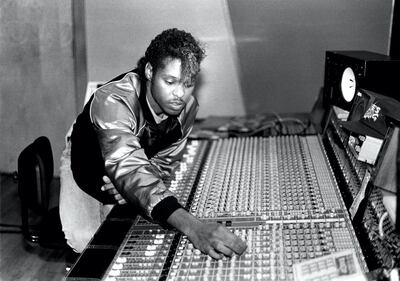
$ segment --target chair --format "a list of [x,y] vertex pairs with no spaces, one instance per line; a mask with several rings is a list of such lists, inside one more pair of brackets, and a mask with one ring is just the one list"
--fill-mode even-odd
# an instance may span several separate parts
[[49,140],[46,136],[41,136],[28,145],[20,154],[18,158],[18,192],[21,203],[21,210],[22,232],[25,240],[30,243],[38,243],[41,247],[48,248],[59,249],[68,248],[61,225],[58,206],[49,209],[51,185],[53,180],[54,166],[52,148]]

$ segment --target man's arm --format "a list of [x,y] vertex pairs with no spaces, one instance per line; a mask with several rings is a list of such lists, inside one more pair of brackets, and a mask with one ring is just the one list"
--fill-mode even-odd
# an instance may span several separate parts
[[[231,256],[234,254],[240,255],[246,250],[247,246],[242,240],[220,224],[214,223],[204,223],[184,209],[183,208],[179,208],[171,214],[167,220],[167,223],[186,235],[196,248],[215,259],[220,259],[224,256]],[[118,204],[126,204],[126,200],[119,194],[109,179],[106,176],[103,178],[106,183],[103,187],[103,191],[107,191],[113,195]]]
[[150,162],[140,144],[140,134],[144,124],[142,117],[138,108],[139,103],[135,89],[130,83],[130,79],[127,75],[123,80],[114,82],[97,90],[91,103],[90,116],[94,128],[97,135],[104,163],[105,171],[105,175],[109,177],[119,194],[123,196],[126,201],[137,206],[140,211],[141,215],[150,220],[158,220],[150,215],[153,209],[159,202],[174,195],[165,186],[162,180],[158,169]]
[[220,224],[214,223],[204,223],[181,207],[171,214],[167,220],[170,225],[174,227],[187,236],[194,246],[196,248],[215,259],[220,259],[224,256],[231,256],[235,254],[239,255],[243,254],[247,247],[246,243],[227,229],[227,228]]
[[[148,159],[140,145],[138,134],[140,128],[138,120],[133,112],[136,96],[129,93],[111,96],[104,92],[98,92],[92,103],[91,112],[92,121],[96,129],[105,164],[106,172],[119,193],[123,196],[126,201],[137,206],[142,210],[142,214],[149,219],[153,219],[161,223],[166,222],[188,236],[189,240],[201,251],[215,258],[220,258],[224,255],[242,254],[246,247],[243,241],[221,225],[204,223],[186,211],[178,204],[171,191],[166,188],[160,176],[160,169]],[[165,164],[163,160],[168,160],[169,164],[173,163],[170,153],[168,157],[160,157],[157,164]],[[184,146],[184,139],[176,148],[174,155],[179,156]],[[120,92],[127,90],[126,84],[111,90]],[[166,202],[169,208],[157,208]],[[157,220],[160,214],[163,220]],[[159,211],[153,212],[154,209],[163,209]]]

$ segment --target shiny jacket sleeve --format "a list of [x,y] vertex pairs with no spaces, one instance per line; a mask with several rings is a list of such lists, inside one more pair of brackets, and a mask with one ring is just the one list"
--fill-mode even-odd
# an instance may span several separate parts
[[[139,105],[136,92],[137,87],[125,81],[121,80],[109,86],[98,89],[91,104],[91,116],[92,122],[96,129],[105,164],[106,173],[110,178],[116,188],[127,201],[139,206],[143,215],[149,219],[153,220],[151,214],[154,207],[165,198],[174,195],[165,186],[162,180],[159,167],[150,161],[145,154],[139,143],[139,135],[144,125],[141,114],[135,107]],[[173,159],[173,155],[167,156],[171,153],[166,152],[162,159]]]

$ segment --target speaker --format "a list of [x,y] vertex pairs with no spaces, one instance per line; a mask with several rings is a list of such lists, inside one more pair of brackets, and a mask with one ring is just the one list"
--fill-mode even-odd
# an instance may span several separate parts
[[324,101],[325,105],[334,105],[342,109],[349,111],[356,96],[357,89],[361,88],[379,93],[386,96],[392,97],[399,100],[399,96],[395,91],[397,84],[398,77],[396,75],[400,69],[400,60],[384,55],[367,51],[326,51],[324,83]]
[[349,113],[348,120],[349,121],[357,121],[361,119],[364,115],[367,110],[371,105],[374,102],[376,95],[370,92],[365,91],[361,89],[356,91],[357,92],[355,96]]

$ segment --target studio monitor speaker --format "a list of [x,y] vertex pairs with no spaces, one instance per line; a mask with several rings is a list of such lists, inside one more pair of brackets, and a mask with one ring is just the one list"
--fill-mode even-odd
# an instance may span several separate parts
[[379,93],[386,96],[392,97],[399,100],[400,95],[395,92],[399,78],[397,74],[400,70],[400,60],[392,59],[388,56],[367,51],[327,51],[325,61],[324,92],[324,103],[336,106],[345,110],[350,110],[358,89],[361,88]]

